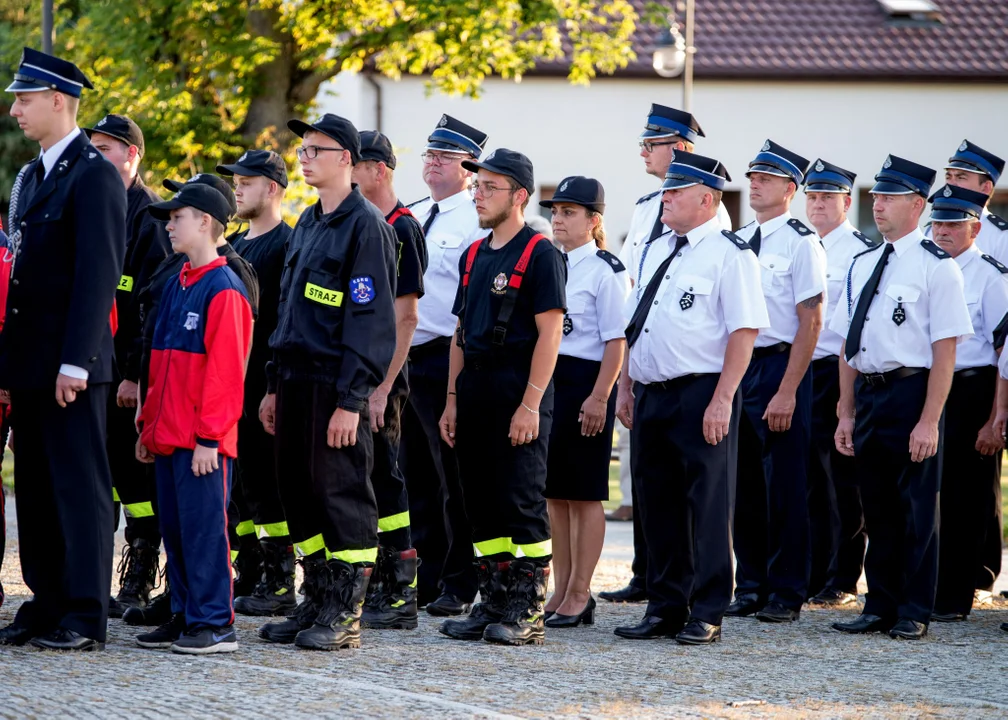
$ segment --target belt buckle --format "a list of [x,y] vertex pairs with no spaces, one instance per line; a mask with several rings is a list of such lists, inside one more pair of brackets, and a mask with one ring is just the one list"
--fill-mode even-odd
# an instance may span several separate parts
[[863,376],[866,382],[872,387],[876,387],[885,384],[885,378],[884,373],[871,373],[869,374],[864,374]]

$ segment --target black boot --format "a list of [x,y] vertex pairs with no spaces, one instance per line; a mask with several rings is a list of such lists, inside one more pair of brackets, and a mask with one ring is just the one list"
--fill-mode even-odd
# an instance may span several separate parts
[[507,608],[500,622],[487,626],[483,636],[485,640],[495,643],[513,645],[543,644],[545,637],[543,611],[550,571],[548,563],[537,559],[524,558],[511,563],[507,594]]
[[417,568],[419,563],[415,549],[409,549],[401,552],[391,548],[379,548],[378,563],[375,569],[379,569],[380,591],[376,594],[371,593],[371,584],[375,583],[376,573],[372,573],[361,619],[364,627],[378,629],[414,629],[418,626],[417,593]]
[[333,650],[349,648],[360,648],[360,618],[369,580],[372,573],[372,567],[359,564],[352,565],[339,560],[329,560],[328,567],[331,578],[323,604],[313,625],[297,634],[295,644],[301,648],[321,650]]
[[109,617],[122,618],[127,609],[133,607],[146,607],[150,600],[150,592],[154,588],[158,576],[160,555],[158,547],[152,547],[145,539],[137,538],[128,546],[124,547],[122,557],[117,569],[120,575],[120,592],[109,605]]
[[235,596],[234,609],[236,613],[252,616],[268,616],[285,615],[295,609],[297,601],[294,589],[295,579],[293,547],[288,539],[267,538],[260,540],[264,562],[263,580],[257,585],[250,596]]
[[150,599],[149,603],[143,607],[131,607],[126,609],[122,617],[124,623],[133,626],[160,626],[170,621],[173,616],[171,608],[171,594],[167,574],[167,567],[161,570],[158,586],[163,587],[163,591]]
[[264,557],[259,541],[254,534],[241,536],[238,554],[232,565],[235,572],[233,592],[234,597],[243,597],[252,595],[257,585],[264,580]]
[[320,610],[330,582],[330,574],[324,556],[311,558],[306,558],[298,561],[302,566],[304,578],[301,588],[304,597],[285,620],[265,624],[258,631],[259,637],[270,642],[283,643],[293,643],[299,632],[312,626]]
[[507,585],[510,562],[499,562],[491,560],[481,559],[476,562],[477,577],[481,598],[481,602],[473,606],[468,616],[450,619],[443,622],[440,628],[441,633],[455,639],[466,640],[481,640],[487,626],[497,622],[502,618],[507,606]]

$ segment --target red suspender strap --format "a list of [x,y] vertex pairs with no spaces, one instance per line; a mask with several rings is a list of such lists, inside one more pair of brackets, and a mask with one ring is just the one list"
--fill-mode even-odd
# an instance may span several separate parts
[[536,232],[528,241],[509,279],[508,286],[500,308],[493,332],[493,344],[498,347],[502,347],[506,337],[507,327],[516,305],[523,277],[535,247],[539,242],[547,240],[544,235]]
[[471,271],[480,247],[485,240],[481,239],[472,243],[467,250],[465,267],[461,282],[462,288],[462,295],[461,310],[459,314],[459,326],[456,338],[456,344],[460,347],[464,348],[464,319],[467,300],[467,290]]
[[476,257],[483,240],[481,239],[471,244],[467,252],[465,269],[462,280],[462,285],[464,289],[468,286],[470,274]]
[[525,271],[528,265],[535,246],[539,241],[546,239],[544,235],[537,233],[530,238],[525,247],[509,279],[509,286],[517,290],[520,288]]
[[412,212],[408,208],[404,206],[396,209],[388,218],[387,223],[392,226],[400,217],[407,216],[413,216]]

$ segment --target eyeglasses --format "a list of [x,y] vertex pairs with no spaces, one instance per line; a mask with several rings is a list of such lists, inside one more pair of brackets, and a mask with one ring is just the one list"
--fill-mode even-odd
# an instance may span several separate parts
[[478,194],[485,198],[491,198],[496,192],[503,191],[510,193],[516,192],[517,188],[507,187],[498,187],[488,183],[473,182],[470,188],[470,194],[475,198],[477,194]]
[[463,158],[463,154],[453,153],[445,153],[423,152],[420,157],[425,164],[438,165],[440,166],[453,164]]
[[638,145],[649,153],[653,152],[655,148],[661,146],[678,144],[681,140],[675,140],[656,142],[641,140]]
[[346,149],[338,147],[336,148],[323,147],[311,145],[297,147],[296,154],[299,160],[303,160],[306,158],[310,160],[313,160],[317,158],[319,152],[326,152],[330,151],[339,152],[344,152]]

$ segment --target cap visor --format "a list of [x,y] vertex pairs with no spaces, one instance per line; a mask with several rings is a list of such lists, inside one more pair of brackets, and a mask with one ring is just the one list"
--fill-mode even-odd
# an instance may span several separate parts
[[82,130],[90,140],[94,134],[102,134],[122,142],[129,146],[132,145],[132,141],[122,136],[99,129],[91,128],[86,128]]
[[298,136],[303,138],[305,133],[311,130],[317,130],[313,126],[301,120],[294,119],[287,122],[287,127]]
[[438,140],[428,142],[425,147],[425,150],[435,150],[467,155],[473,155],[470,151],[465,149],[460,146]]
[[754,173],[760,173],[794,180],[794,178],[789,174],[774,166],[763,164],[757,164],[750,167],[745,174],[746,177]]
[[660,190],[682,189],[702,184],[699,180],[690,178],[665,178]]
[[216,171],[219,175],[228,176],[239,175],[248,177],[262,175],[262,173],[254,171],[236,164],[230,165],[220,165],[216,166]]
[[151,215],[156,219],[166,221],[170,219],[170,214],[172,210],[179,209],[187,205],[176,200],[169,200],[148,205],[148,209]]
[[960,222],[977,219],[977,216],[962,210],[942,209],[934,209],[931,214],[931,222]]
[[463,168],[472,172],[476,172],[481,169],[483,169],[500,174],[506,174],[508,173],[503,173],[498,169],[492,166],[473,160],[465,160],[460,163]]
[[20,80],[15,80],[6,88],[6,92],[39,92],[52,89],[50,87],[24,81]]
[[165,179],[162,183],[163,187],[173,192],[177,192],[183,187],[185,183],[177,180]]
[[681,137],[679,133],[674,131],[660,130],[645,129],[639,136],[640,139],[647,139],[668,138]]
[[987,171],[976,166],[963,161],[956,160],[948,162],[950,163],[943,168],[946,170],[951,169],[956,169],[982,175],[990,175]]
[[902,184],[884,180],[876,182],[869,192],[872,194],[889,195],[898,195],[919,194],[912,189]]
[[851,189],[828,183],[809,183],[804,188],[804,192],[814,192],[851,194]]

